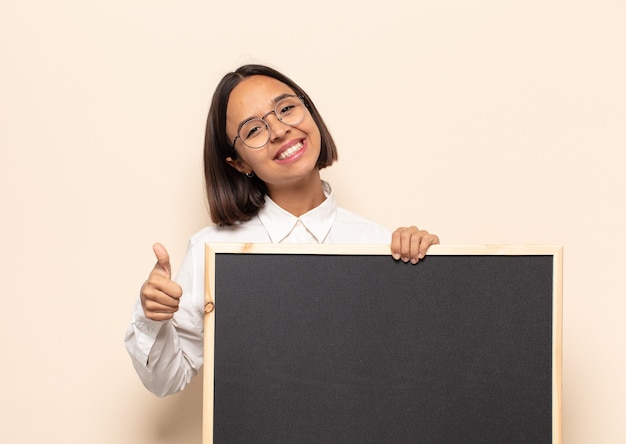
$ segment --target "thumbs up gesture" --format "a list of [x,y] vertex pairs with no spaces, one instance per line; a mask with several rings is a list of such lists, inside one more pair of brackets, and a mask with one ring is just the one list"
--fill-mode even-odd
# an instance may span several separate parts
[[169,254],[162,244],[158,243],[153,246],[153,250],[156,257],[157,261],[148,278],[142,286],[140,294],[141,303],[146,317],[152,320],[161,321],[171,319],[178,309],[180,299],[182,295],[182,288],[175,282],[171,278],[171,268]]

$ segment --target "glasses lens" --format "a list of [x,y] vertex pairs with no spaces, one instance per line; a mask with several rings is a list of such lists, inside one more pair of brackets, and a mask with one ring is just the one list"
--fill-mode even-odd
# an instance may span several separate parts
[[260,119],[252,119],[240,127],[239,134],[240,138],[244,144],[251,148],[259,148],[265,145],[269,139],[269,131],[266,123]]
[[288,97],[278,102],[275,110],[277,118],[282,122],[291,126],[299,124],[303,120],[305,113],[304,105],[298,97]]

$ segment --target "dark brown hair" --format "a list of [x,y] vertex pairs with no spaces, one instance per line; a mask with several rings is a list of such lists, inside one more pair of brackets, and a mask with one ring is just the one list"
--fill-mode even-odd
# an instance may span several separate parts
[[336,146],[329,131],[311,99],[295,82],[279,72],[269,67],[261,65],[245,65],[223,77],[215,91],[207,119],[204,150],[204,168],[207,197],[212,221],[218,225],[231,225],[236,222],[250,220],[264,204],[264,199],[267,192],[266,184],[256,176],[250,178],[238,171],[227,163],[226,158],[237,156],[231,141],[226,133],[226,113],[230,94],[239,83],[250,76],[261,75],[276,79],[291,88],[304,102],[320,132],[321,138],[321,151],[316,166],[321,169],[331,165],[338,158]]

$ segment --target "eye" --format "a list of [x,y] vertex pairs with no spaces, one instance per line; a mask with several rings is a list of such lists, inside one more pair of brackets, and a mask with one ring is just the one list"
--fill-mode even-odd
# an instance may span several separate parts
[[248,139],[254,136],[254,134],[258,132],[259,130],[259,128],[257,126],[256,128],[252,128],[248,130],[247,129],[247,134],[245,135],[245,139]]
[[290,97],[278,103],[277,108],[276,107],[278,113],[281,118],[293,114],[298,109],[301,104],[296,98],[292,98]]
[[281,107],[279,112],[281,116],[287,115],[293,111],[293,109],[297,106],[294,104],[286,104],[282,106]]
[[263,133],[266,128],[264,122],[258,119],[249,122],[242,127],[240,131],[240,135],[244,140],[248,140],[258,136]]

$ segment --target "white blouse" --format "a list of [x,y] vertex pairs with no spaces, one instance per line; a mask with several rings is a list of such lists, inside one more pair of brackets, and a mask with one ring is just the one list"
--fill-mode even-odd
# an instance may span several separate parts
[[145,386],[156,395],[165,396],[182,390],[197,373],[203,363],[204,276],[205,244],[218,242],[239,243],[314,243],[347,244],[391,244],[391,230],[354,214],[337,206],[330,185],[323,181],[326,199],[323,203],[300,217],[288,213],[266,196],[264,207],[249,221],[225,227],[208,226],[191,237],[183,262],[175,280],[183,289],[179,309],[170,321],[154,321],[146,318],[139,299],[135,305],[132,315],[132,320],[125,337],[125,344],[138,374]]

